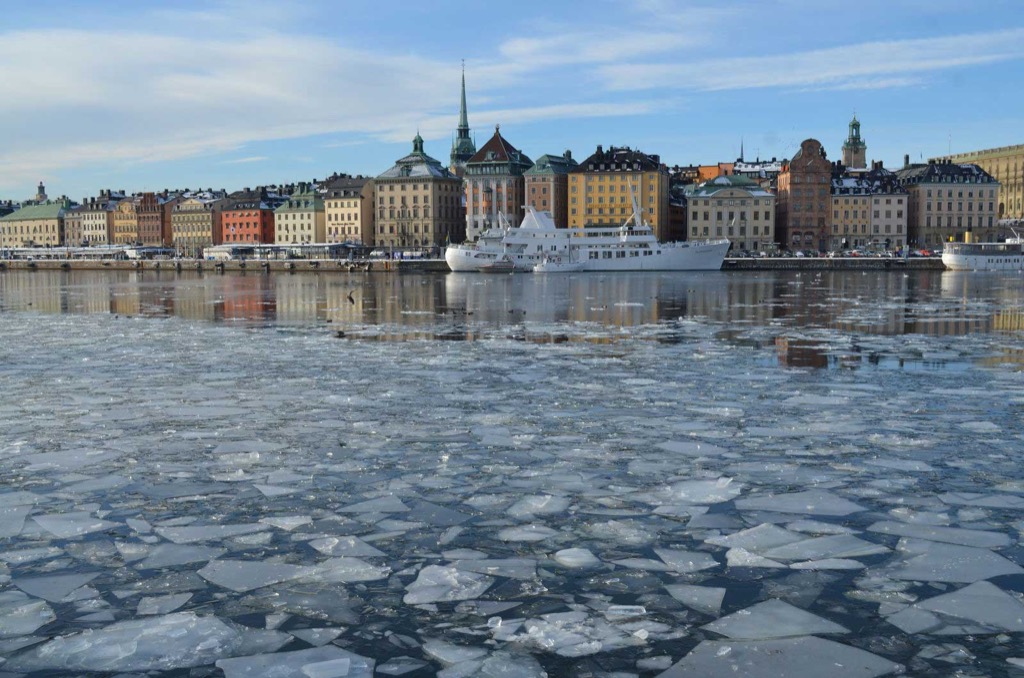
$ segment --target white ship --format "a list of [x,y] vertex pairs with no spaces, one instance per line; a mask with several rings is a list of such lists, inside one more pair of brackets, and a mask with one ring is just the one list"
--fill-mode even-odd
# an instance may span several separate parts
[[[449,246],[444,257],[453,272],[480,271],[483,267],[500,259],[511,260],[516,271],[551,271],[559,268],[586,271],[690,271],[719,270],[730,245],[728,240],[659,243],[649,225],[643,221],[636,199],[633,195],[633,215],[621,226],[558,229],[548,214],[529,208],[521,226],[513,228],[502,218],[500,227],[483,232],[478,242]],[[566,262],[560,267],[550,262]]]
[[965,242],[945,243],[941,260],[947,269],[957,271],[987,271],[1024,270],[1024,239],[1018,236],[1008,239],[1004,242],[972,242],[970,231],[965,235]]

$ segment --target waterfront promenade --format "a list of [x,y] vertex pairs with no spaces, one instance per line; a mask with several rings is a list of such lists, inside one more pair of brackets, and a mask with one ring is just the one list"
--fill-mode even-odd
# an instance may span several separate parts
[[[385,259],[359,260],[241,260],[218,261],[196,260],[96,260],[50,259],[26,260],[17,259],[0,261],[0,270],[154,270],[197,271],[213,273],[246,272],[406,272],[420,273],[449,271],[444,259],[391,260]],[[945,270],[941,259],[936,257],[907,259],[870,257],[830,258],[807,258],[780,257],[776,258],[726,258],[722,271],[805,270]]]

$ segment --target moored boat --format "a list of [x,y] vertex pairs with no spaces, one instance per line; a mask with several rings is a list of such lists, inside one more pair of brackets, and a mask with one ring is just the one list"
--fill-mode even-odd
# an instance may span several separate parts
[[1017,236],[1008,239],[1004,242],[973,242],[970,231],[965,234],[965,241],[945,243],[942,256],[942,260],[947,269],[958,271],[1003,271],[1024,270],[1024,238]]

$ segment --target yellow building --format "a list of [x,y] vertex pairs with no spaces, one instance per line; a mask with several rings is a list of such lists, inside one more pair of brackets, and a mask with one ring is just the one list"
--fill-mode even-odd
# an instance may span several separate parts
[[289,197],[287,201],[275,210],[275,244],[297,244],[324,243],[326,239],[326,224],[324,203],[314,186],[301,181],[298,190]]
[[767,251],[775,249],[775,196],[747,177],[723,175],[687,190],[687,199],[689,240],[729,238],[734,250]]
[[325,181],[323,186],[326,221],[326,243],[351,243],[369,246],[374,245],[374,182],[365,176],[353,177],[345,175],[335,175]]
[[650,155],[627,148],[611,147],[605,152],[600,144],[595,152],[569,173],[569,209],[568,224],[570,228],[624,224],[631,216],[630,186],[636,196],[644,217],[660,241],[683,240],[683,233],[672,233],[669,200],[669,172],[657,155]]
[[937,162],[950,162],[956,164],[975,164],[1000,183],[997,202],[997,219],[1006,222],[1024,222],[1024,144],[1020,144],[952,155],[933,160]]
[[28,205],[0,218],[0,247],[22,247],[45,246],[56,247],[63,244],[64,224],[65,213],[70,207],[70,203],[66,198],[58,201],[46,201],[40,204]]
[[113,244],[134,244],[139,241],[138,218],[138,209],[139,197],[135,196],[120,200],[112,216]]

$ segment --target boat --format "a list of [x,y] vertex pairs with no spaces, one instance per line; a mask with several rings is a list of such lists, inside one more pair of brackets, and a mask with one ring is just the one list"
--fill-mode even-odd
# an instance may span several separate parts
[[510,273],[515,271],[516,267],[512,260],[504,256],[501,256],[491,261],[481,264],[478,270],[484,273]]
[[971,232],[967,231],[964,242],[945,242],[941,260],[947,269],[957,271],[991,271],[1024,270],[1024,239],[1014,232],[1014,237],[1008,238],[1003,242],[973,242]]
[[549,214],[528,206],[522,225],[512,227],[503,215],[499,215],[499,225],[484,232],[477,242],[451,246],[446,249],[445,259],[453,272],[477,271],[501,257],[511,261],[516,270],[540,272],[554,270],[555,265],[546,263],[557,258],[565,262],[562,270],[597,271],[705,271],[720,270],[730,244],[728,239],[709,241],[658,242],[651,228],[644,220],[631,186],[632,214],[621,226],[590,226],[583,228],[557,228]]
[[533,266],[533,272],[538,273],[552,273],[577,272],[583,270],[583,263],[559,255],[551,257],[545,257]]

